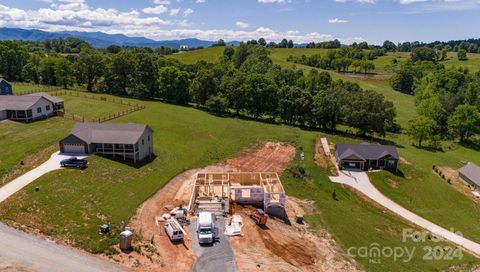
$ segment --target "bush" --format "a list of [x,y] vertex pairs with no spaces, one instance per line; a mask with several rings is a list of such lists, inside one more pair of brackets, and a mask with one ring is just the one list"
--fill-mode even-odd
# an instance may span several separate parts
[[228,107],[228,102],[226,98],[222,95],[220,94],[218,95],[212,96],[207,100],[206,105],[207,109],[212,112],[217,113],[223,113],[227,111]]
[[305,168],[303,165],[297,164],[298,165],[294,165],[289,168],[290,173],[296,178],[304,178],[309,176],[309,172]]

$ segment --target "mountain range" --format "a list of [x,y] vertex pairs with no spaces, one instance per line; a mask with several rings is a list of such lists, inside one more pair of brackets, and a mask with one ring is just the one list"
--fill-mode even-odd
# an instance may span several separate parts
[[[0,40],[20,40],[41,42],[48,39],[69,38],[79,38],[89,43],[96,48],[104,48],[110,45],[157,48],[162,46],[172,48],[180,48],[181,45],[186,45],[191,48],[200,47],[209,47],[217,42],[201,40],[195,38],[172,40],[157,41],[143,37],[131,37],[121,34],[109,34],[101,32],[88,32],[72,31],[50,32],[34,29],[6,28],[0,28]],[[238,45],[240,42],[229,42],[228,45]]]

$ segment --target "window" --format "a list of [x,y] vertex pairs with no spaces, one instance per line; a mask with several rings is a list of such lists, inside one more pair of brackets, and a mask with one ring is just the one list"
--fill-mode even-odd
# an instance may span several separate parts
[[46,107],[46,111],[50,111],[50,105],[47,105]]
[[41,113],[42,112],[42,108],[40,107],[37,108],[37,113]]
[[150,135],[148,135],[148,142],[150,142]]
[[142,139],[142,145],[144,145],[144,139]]

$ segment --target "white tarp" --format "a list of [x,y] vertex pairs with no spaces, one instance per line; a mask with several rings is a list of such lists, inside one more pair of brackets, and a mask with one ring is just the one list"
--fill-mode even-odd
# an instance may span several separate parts
[[227,223],[225,226],[225,230],[224,234],[228,236],[233,236],[242,235],[242,231],[243,223],[242,217],[240,215],[234,214],[236,215],[233,215],[230,221],[230,223]]

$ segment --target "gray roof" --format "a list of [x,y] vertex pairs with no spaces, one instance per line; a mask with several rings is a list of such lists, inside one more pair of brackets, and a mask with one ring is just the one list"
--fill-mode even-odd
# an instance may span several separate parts
[[152,130],[148,126],[143,124],[121,123],[91,123],[87,122],[85,123],[77,123],[72,130],[71,134],[77,137],[88,144],[95,143],[127,144],[133,144],[137,143],[145,131],[146,130]]
[[37,92],[39,93],[34,93],[25,95],[25,96],[42,97],[43,97],[51,102],[55,104],[64,102],[64,100],[58,97],[50,95],[50,94],[43,92]]
[[392,145],[379,145],[363,143],[361,144],[337,144],[335,152],[337,160],[342,160],[349,157],[354,156],[360,159],[365,160],[377,160],[386,157],[391,157],[395,159],[399,159],[399,156],[396,147]]
[[39,97],[34,96],[30,97],[24,96],[0,96],[0,110],[27,110],[29,109],[39,101],[43,97],[39,96]]
[[461,174],[467,178],[471,181],[480,186],[480,167],[473,163],[468,163],[468,164],[464,166],[458,170],[460,174]]
[[45,99],[55,104],[58,103],[63,102],[63,100],[57,97],[52,96],[45,93],[35,93],[31,94],[22,96],[0,96],[0,110],[28,110],[34,105],[41,99]]

